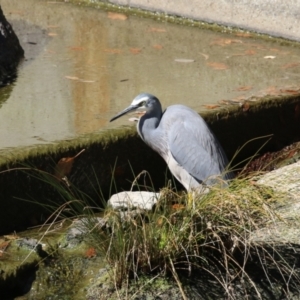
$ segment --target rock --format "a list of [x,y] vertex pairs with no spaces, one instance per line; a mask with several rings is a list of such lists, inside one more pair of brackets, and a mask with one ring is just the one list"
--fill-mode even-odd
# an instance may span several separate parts
[[74,248],[75,247],[79,244],[83,242],[84,238],[88,233],[88,229],[89,230],[87,225],[92,222],[94,225],[95,223],[94,227],[98,226],[100,228],[104,227],[106,225],[106,221],[104,218],[100,217],[95,217],[97,218],[90,218],[92,219],[84,218],[76,220],[75,220],[69,228],[65,235],[65,241],[64,243],[60,242],[62,243],[62,247]]
[[273,208],[275,212],[280,218],[281,221],[272,222],[266,227],[258,229],[251,234],[250,240],[254,242],[267,243],[287,244],[290,243],[296,245],[300,245],[300,221],[299,217],[300,201],[300,161],[265,174],[257,181],[257,184],[267,186],[282,194],[282,201],[276,204]]
[[20,61],[24,56],[24,51],[21,46],[19,42],[18,38],[14,32],[12,27],[6,19],[0,5],[0,86],[5,85],[11,81],[15,78],[16,74],[17,67]]
[[112,207],[115,210],[132,210],[137,209],[148,210],[152,210],[153,206],[156,204],[158,199],[160,195],[159,193],[148,192],[144,191],[137,191],[133,192],[127,191],[129,192],[122,192],[112,195],[110,199],[109,199],[107,203],[108,207]]

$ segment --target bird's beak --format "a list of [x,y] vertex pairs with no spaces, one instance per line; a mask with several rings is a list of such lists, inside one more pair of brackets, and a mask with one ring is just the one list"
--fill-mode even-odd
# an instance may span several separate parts
[[126,114],[139,108],[137,105],[131,105],[125,109],[117,114],[117,115],[113,117],[110,121],[111,122]]

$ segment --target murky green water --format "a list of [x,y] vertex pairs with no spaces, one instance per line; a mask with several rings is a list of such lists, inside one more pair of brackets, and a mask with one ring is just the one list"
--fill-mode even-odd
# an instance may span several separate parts
[[296,46],[281,46],[279,43],[241,36],[218,33],[196,28],[156,22],[152,20],[129,16],[125,19],[96,9],[79,7],[68,3],[56,3],[52,1],[24,0],[1,0],[1,5],[5,15],[12,24],[26,53],[26,60],[20,70],[18,79],[12,90],[2,89],[0,93],[5,93],[0,110],[0,148],[11,147],[50,142],[129,123],[126,117],[109,125],[109,118],[129,104],[134,97],[141,92],[150,92],[159,97],[165,106],[177,103],[183,103],[199,111],[212,108],[203,106],[217,103],[223,100],[232,100],[239,101],[252,96],[276,93],[281,89],[289,91],[299,87],[300,48]]

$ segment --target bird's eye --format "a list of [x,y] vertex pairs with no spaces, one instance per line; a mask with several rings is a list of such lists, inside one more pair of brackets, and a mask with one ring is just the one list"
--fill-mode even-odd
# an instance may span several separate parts
[[141,106],[146,106],[146,101],[143,101],[141,104]]

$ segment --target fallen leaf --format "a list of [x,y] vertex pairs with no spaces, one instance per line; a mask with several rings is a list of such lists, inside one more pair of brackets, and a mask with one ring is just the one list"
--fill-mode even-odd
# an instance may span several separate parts
[[1,243],[0,246],[0,258],[2,256],[4,252],[7,248],[11,242],[12,241],[5,241]]
[[109,49],[104,49],[104,52],[114,54],[118,54],[122,53],[122,50],[118,49],[114,49],[108,48]]
[[50,33],[49,31],[48,36],[57,36],[57,33],[51,32]]
[[185,208],[185,205],[181,204],[173,204],[172,207],[174,210],[181,210]]
[[92,258],[96,256],[96,251],[94,247],[91,247],[86,251],[84,256],[87,258]]
[[161,49],[164,47],[162,45],[156,44],[152,46],[154,47],[153,48],[157,49]]
[[148,32],[165,32],[167,31],[163,28],[159,28],[153,27],[149,29],[148,28]]
[[109,12],[108,11],[108,15],[107,13],[109,19],[116,20],[126,20],[128,18],[127,15],[119,13]]
[[83,149],[73,157],[61,158],[58,162],[55,168],[54,172],[54,176],[60,180],[64,177],[68,175],[71,171],[75,158],[76,158],[82,153],[86,150],[84,149]]
[[300,93],[300,90],[298,89],[280,89],[280,93],[281,92],[286,94],[297,95]]
[[218,39],[213,40],[210,44],[213,45],[225,46],[236,43],[244,43],[241,40],[235,39],[220,38]]
[[83,47],[77,46],[79,47],[69,47],[70,50],[75,51],[81,51],[86,49]]
[[212,68],[216,70],[224,70],[229,69],[229,65],[228,67],[227,65],[223,63],[213,62],[208,62],[207,65]]
[[74,76],[65,76],[66,79],[75,80],[79,80],[79,78]]
[[143,50],[140,48],[130,48],[130,52],[133,54],[138,54]]
[[214,104],[206,104],[208,105],[203,105],[205,108],[210,109],[214,109],[220,107],[220,105]]
[[294,62],[296,63],[291,63],[283,65],[282,68],[285,69],[297,67],[300,65],[300,62]]
[[264,56],[265,59],[275,59],[276,57],[277,56],[267,55],[269,56]]
[[241,103],[240,102],[245,100],[246,98],[246,96],[244,95],[240,95],[236,97],[231,100],[232,101],[237,102]]
[[186,63],[190,63],[196,61],[192,59],[187,59],[181,58],[183,59],[178,58],[180,59],[174,59],[175,62]]
[[256,51],[252,49],[248,49],[250,50],[246,50],[245,53],[244,51],[245,55],[251,55],[249,56],[256,54]]
[[249,110],[250,108],[250,107],[249,103],[243,103],[242,106],[242,110],[245,112]]
[[236,87],[236,91],[247,91],[252,89],[254,87],[250,86],[241,86],[237,88]]

